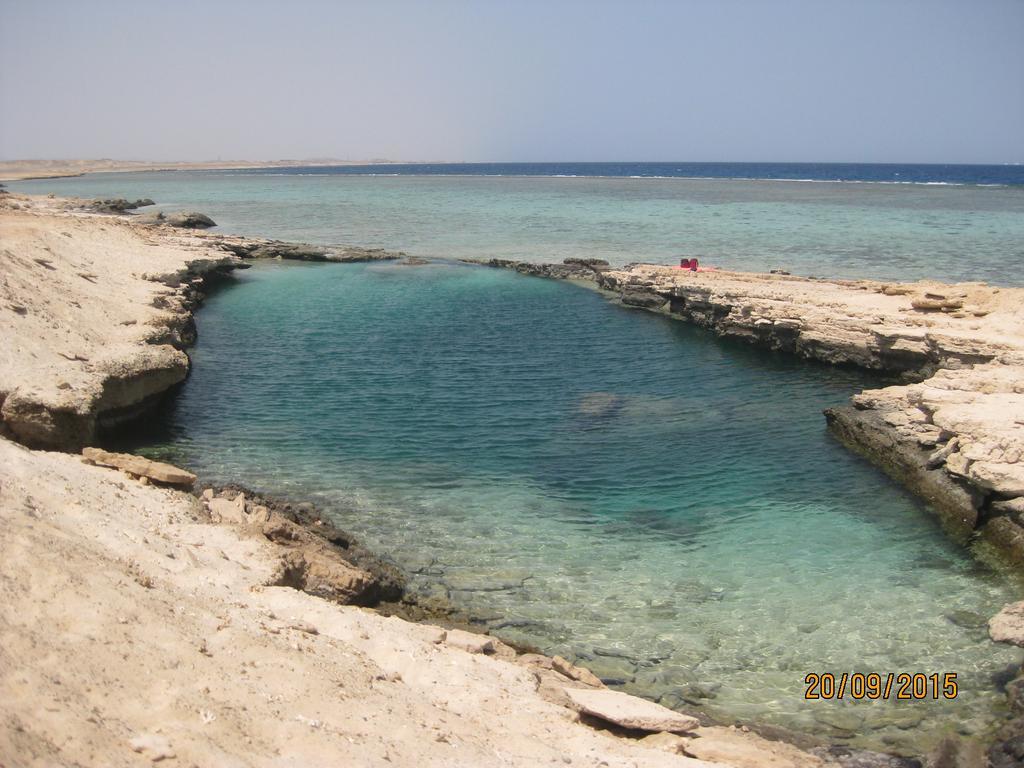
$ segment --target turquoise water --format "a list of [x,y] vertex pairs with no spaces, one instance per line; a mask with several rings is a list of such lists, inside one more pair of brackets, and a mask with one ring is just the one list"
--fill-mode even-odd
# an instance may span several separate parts
[[431,257],[495,257],[547,261],[573,256],[602,257],[617,265],[637,261],[676,264],[680,255],[698,256],[707,264],[743,270],[787,269],[795,274],[896,279],[984,280],[998,285],[1024,283],[1024,187],[950,186],[923,184],[845,183],[729,179],[360,175],[275,171],[265,172],[171,172],[98,175],[11,184],[16,191],[94,196],[152,197],[166,209],[194,208],[210,214],[226,231],[260,236],[384,247]]
[[[975,734],[995,721],[1004,703],[997,683],[1022,654],[990,643],[983,620],[1020,594],[1020,586],[986,569],[945,536],[923,506],[829,438],[820,411],[879,381],[866,374],[814,365],[728,343],[668,319],[617,308],[582,288],[444,261],[417,268],[392,265],[261,265],[238,276],[238,285],[213,296],[200,314],[194,373],[146,448],[192,466],[209,480],[238,481],[287,495],[317,497],[348,528],[410,571],[415,591],[448,597],[502,637],[581,660],[616,685],[675,706],[697,706],[721,720],[748,719],[822,733],[865,746],[918,753],[947,728]],[[712,179],[340,175],[273,171],[112,174],[13,184],[15,191],[101,196],[153,197],[166,209],[199,209],[212,215],[224,231],[307,241],[379,246],[428,257],[503,257],[550,261],[572,256],[671,263],[682,253],[725,267],[850,277],[972,279],[1020,285],[1024,240],[1024,188]],[[802,696],[807,672],[957,672],[962,692],[956,701],[890,704],[808,702]]]
[[[950,727],[976,733],[992,722],[1004,701],[994,679],[1022,654],[989,643],[982,621],[1018,594],[1009,580],[984,568],[944,535],[922,505],[828,437],[820,410],[879,380],[861,372],[819,366],[720,340],[673,320],[612,306],[597,294],[577,286],[448,262],[419,267],[395,265],[261,265],[238,275],[238,285],[214,294],[200,313],[194,371],[148,448],[194,468],[207,480],[231,480],[325,503],[340,523],[406,568],[422,594],[444,594],[502,637],[581,660],[617,685],[675,706],[697,706],[722,720],[747,719],[822,733],[876,748],[916,751]],[[962,693],[955,702],[826,704],[802,699],[806,673],[847,670],[957,672]]]

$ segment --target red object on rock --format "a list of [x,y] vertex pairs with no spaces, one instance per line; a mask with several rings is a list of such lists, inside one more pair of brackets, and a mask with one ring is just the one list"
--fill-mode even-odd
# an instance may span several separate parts
[[685,269],[691,269],[691,259],[680,259],[680,268]]

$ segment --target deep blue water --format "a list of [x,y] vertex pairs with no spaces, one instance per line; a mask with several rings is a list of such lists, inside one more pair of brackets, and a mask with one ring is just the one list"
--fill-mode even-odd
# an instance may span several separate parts
[[283,173],[363,175],[368,174],[508,176],[551,176],[752,179],[978,185],[1024,186],[1024,165],[895,164],[831,163],[765,163],[705,162],[493,163],[401,163],[260,169],[247,169],[237,172],[257,175]]

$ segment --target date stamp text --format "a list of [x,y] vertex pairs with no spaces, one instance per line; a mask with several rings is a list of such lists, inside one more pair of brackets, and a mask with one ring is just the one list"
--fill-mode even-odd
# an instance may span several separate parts
[[899,700],[954,699],[958,696],[957,674],[953,673],[842,673],[808,673],[804,679],[806,687],[803,698],[828,700],[849,698],[856,700]]

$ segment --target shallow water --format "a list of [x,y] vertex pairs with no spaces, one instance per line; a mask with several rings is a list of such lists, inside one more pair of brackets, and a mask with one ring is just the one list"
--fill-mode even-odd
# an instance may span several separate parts
[[[1005,187],[675,178],[488,176],[355,175],[345,169],[309,170],[120,173],[10,184],[15,191],[93,196],[153,197],[164,209],[197,209],[211,215],[225,231],[250,235],[400,249],[423,257],[498,257],[551,262],[574,256],[602,258],[619,265],[629,262],[677,263],[680,255],[700,257],[705,264],[756,272],[780,267],[797,274],[853,278],[975,280],[1007,285],[1024,283],[1024,186]],[[402,167],[388,166],[374,172],[398,172]],[[910,179],[917,166],[906,166],[904,176]],[[736,173],[753,173],[744,165]],[[858,172],[872,167],[848,166]],[[794,174],[810,172],[798,166]]]
[[[229,480],[325,503],[341,524],[412,572],[416,590],[447,595],[502,637],[583,660],[604,678],[671,705],[694,703],[721,719],[745,718],[830,734],[866,746],[914,751],[952,725],[976,733],[994,720],[1005,698],[993,681],[1022,654],[989,642],[983,620],[1020,593],[1008,579],[982,567],[945,535],[922,505],[829,437],[820,410],[880,381],[864,373],[816,365],[731,343],[666,318],[620,308],[582,287],[448,262],[421,267],[393,265],[261,265],[238,275],[238,285],[214,294],[199,315],[194,371],[147,450],[187,464],[209,480]],[[807,672],[957,672],[961,694],[953,702],[829,704],[802,699]]]

